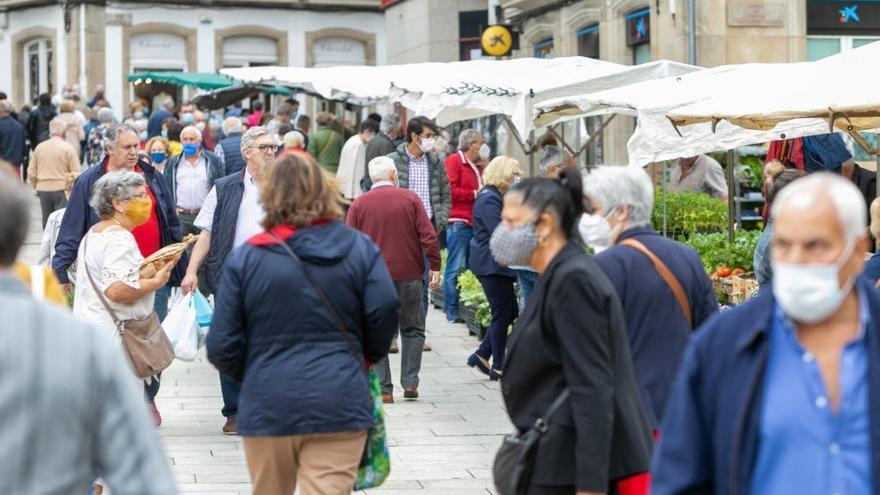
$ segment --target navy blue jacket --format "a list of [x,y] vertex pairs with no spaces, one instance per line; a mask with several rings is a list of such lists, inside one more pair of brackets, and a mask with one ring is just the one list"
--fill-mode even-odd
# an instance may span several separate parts
[[499,275],[515,277],[515,273],[511,269],[498,264],[493,257],[490,250],[490,239],[495,229],[501,222],[501,213],[503,206],[503,198],[498,189],[493,186],[486,186],[480,192],[475,201],[473,209],[473,235],[470,243],[468,267],[476,276]]
[[[56,253],[52,260],[52,267],[61,283],[68,283],[67,269],[73,264],[77,257],[80,242],[89,229],[100,220],[89,204],[94,184],[104,175],[107,161],[106,156],[101,163],[89,168],[78,177],[74,184],[62,221],[55,246]],[[143,172],[146,182],[158,202],[157,210],[161,240],[161,246],[165,246],[182,241],[182,229],[167,185],[161,173],[157,172],[151,165],[139,160],[138,165]],[[185,253],[172,272],[169,283],[177,287],[185,274],[189,257]]]
[[26,137],[24,127],[15,119],[12,116],[8,115],[0,119],[0,157],[17,167],[21,166],[24,158]]
[[[772,290],[761,291],[754,299],[729,310],[715,315],[697,332],[687,348],[667,405],[661,429],[660,441],[652,465],[652,495],[706,494],[721,495],[748,495],[757,456],[764,378],[769,352],[769,339],[775,303]],[[866,329],[869,357],[868,382],[870,449],[872,453],[873,495],[880,495],[880,417],[880,324],[873,317]],[[867,295],[870,315],[880,315],[880,294],[864,277],[857,281]]]
[[[652,427],[656,429],[661,418],[670,388],[692,331],[678,301],[669,287],[646,256],[632,247],[617,245],[596,256],[596,261],[611,281],[622,303],[626,320],[630,348],[638,384],[647,415]],[[661,236],[649,227],[638,227],[623,232],[617,242],[630,238],[639,241],[667,265],[684,289],[691,307],[694,329],[698,327],[719,309],[712,286],[698,254],[689,247]]]
[[334,222],[301,229],[286,241],[302,260],[313,279],[322,287],[360,349],[357,358],[325,306],[298,266],[278,244],[255,245],[256,240],[267,237],[262,233],[231,252],[224,263],[211,329],[207,337],[207,356],[221,373],[242,384],[238,414],[238,432],[245,436],[281,436],[366,429],[373,425],[373,406],[367,384],[363,360],[376,363],[386,356],[399,320],[399,303],[394,286],[379,249],[366,235]]
[[150,117],[148,121],[147,132],[148,130],[148,139],[154,137],[161,135],[162,123],[173,115],[161,107],[154,113]]

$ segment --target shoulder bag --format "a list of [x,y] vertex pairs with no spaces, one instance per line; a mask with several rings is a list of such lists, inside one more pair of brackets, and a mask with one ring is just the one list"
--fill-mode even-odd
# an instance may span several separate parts
[[493,468],[493,476],[499,495],[524,495],[528,493],[531,477],[536,460],[536,456],[540,439],[549,430],[552,419],[569,397],[569,391],[566,387],[554,401],[543,416],[538,418],[532,427],[522,433],[516,432],[505,436],[495,458]]
[[[92,287],[104,307],[110,315],[114,322],[122,341],[123,347],[132,366],[135,374],[138,378],[145,379],[156,375],[172,364],[174,357],[174,350],[166,334],[162,328],[158,317],[154,310],[146,319],[120,320],[107,301],[95,282],[86,262],[84,262],[86,273]],[[90,234],[86,234],[84,252],[87,251],[87,245]]]
[[693,319],[691,307],[684,290],[681,284],[665,263],[661,260],[642,243],[634,239],[625,239],[618,244],[628,246],[637,250],[646,256],[653,264],[657,272],[670,288],[677,300],[687,320],[690,327],[693,328]]
[[[390,473],[390,458],[384,422],[381,392],[378,376],[371,368],[367,374],[367,380],[373,405],[373,413],[374,423],[368,432],[367,438],[358,469],[354,490],[362,490],[379,486],[383,483]],[[343,335],[352,353],[361,366],[365,365],[365,360],[354,341],[353,335],[346,330],[344,323],[323,290],[312,278],[299,256],[291,249],[289,245],[272,232],[268,233],[275,239],[298,266],[312,287],[319,296],[323,304],[333,318],[336,327]]]

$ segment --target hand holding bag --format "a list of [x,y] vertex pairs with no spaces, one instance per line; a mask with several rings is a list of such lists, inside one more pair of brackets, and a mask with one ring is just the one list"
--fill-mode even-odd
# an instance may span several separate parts
[[[120,320],[107,301],[95,282],[89,269],[87,263],[83,262],[87,276],[93,289],[104,307],[110,315],[116,326],[122,341],[122,345],[138,378],[145,379],[158,374],[169,366],[174,361],[174,350],[167,336],[163,330],[155,310],[145,319]],[[86,252],[90,233],[84,238]]]

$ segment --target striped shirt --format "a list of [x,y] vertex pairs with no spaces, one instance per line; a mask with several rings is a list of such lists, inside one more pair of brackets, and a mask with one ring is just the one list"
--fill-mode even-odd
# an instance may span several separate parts
[[407,153],[409,161],[409,189],[416,193],[422,201],[429,219],[433,219],[434,213],[432,208],[430,186],[430,172],[427,153],[423,153],[420,158],[415,158],[407,148]]

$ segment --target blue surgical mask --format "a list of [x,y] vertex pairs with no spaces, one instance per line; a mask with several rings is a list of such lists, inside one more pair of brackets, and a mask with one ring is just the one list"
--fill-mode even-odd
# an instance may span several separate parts
[[162,129],[161,131],[161,135],[163,138],[167,138],[168,137],[168,133],[167,129]]
[[185,143],[182,147],[185,156],[192,156],[196,154],[199,150],[200,146],[199,144],[191,143]]
[[154,152],[150,154],[152,162],[157,163],[162,163],[165,161],[166,157],[166,153],[164,152]]
[[181,114],[181,122],[185,124],[191,124],[194,120],[194,115],[191,113],[183,113],[185,114]]
[[141,142],[145,142],[146,141],[148,137],[148,133],[145,131],[143,131],[139,133],[139,139]]

